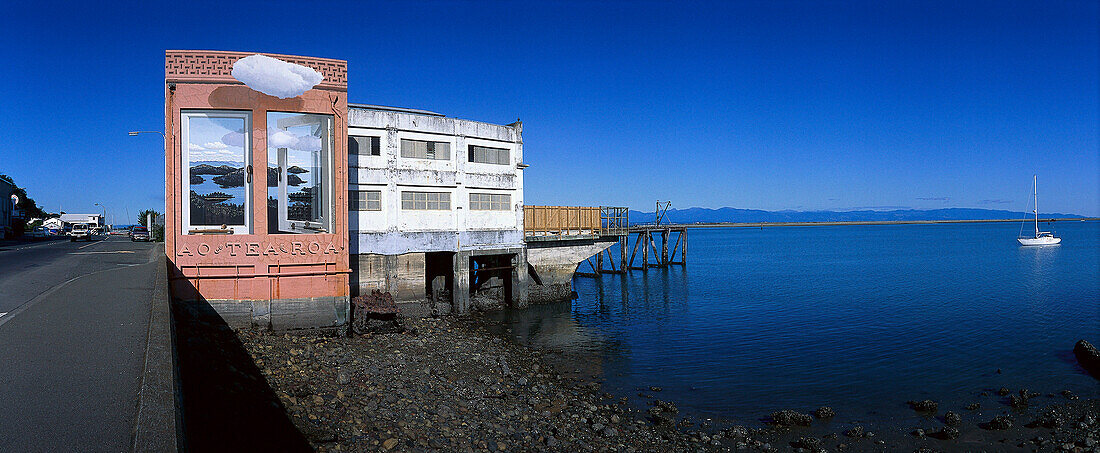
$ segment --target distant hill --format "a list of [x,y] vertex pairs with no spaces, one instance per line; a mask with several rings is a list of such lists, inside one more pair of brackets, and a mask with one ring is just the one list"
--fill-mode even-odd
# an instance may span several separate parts
[[[850,211],[772,211],[731,208],[727,207],[717,209],[703,208],[669,209],[662,223],[684,224],[703,223],[744,223],[819,222],[872,221],[926,221],[949,220],[987,220],[1020,219],[1034,214],[1029,213],[973,208],[954,208],[923,210],[912,209],[883,211],[866,210]],[[654,213],[630,210],[629,219],[631,224],[654,223]],[[1040,213],[1041,218],[1083,218],[1084,216],[1060,213]]]

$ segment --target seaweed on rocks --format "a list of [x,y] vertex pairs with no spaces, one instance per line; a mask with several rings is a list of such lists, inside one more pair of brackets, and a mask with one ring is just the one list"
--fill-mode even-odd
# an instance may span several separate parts
[[771,422],[775,425],[780,427],[801,426],[810,426],[812,422],[812,418],[810,415],[792,410],[783,410],[774,412],[771,415]]
[[949,411],[944,414],[944,423],[949,426],[959,426],[961,423],[961,416],[953,411]]
[[834,417],[836,414],[834,410],[828,406],[822,406],[813,412],[814,416],[819,419],[825,419]]
[[1082,339],[1075,344],[1073,350],[1074,354],[1081,366],[1096,378],[1100,380],[1100,351],[1096,347],[1086,340]]
[[984,425],[983,428],[991,430],[1007,430],[1013,426],[1013,421],[1010,417],[1003,415],[998,415]]
[[853,438],[859,438],[864,437],[865,433],[864,427],[857,425],[850,429],[845,431],[844,434],[845,436]]
[[908,401],[907,404],[914,410],[920,412],[935,413],[938,409],[938,403],[934,401],[925,399],[927,400],[915,401]]

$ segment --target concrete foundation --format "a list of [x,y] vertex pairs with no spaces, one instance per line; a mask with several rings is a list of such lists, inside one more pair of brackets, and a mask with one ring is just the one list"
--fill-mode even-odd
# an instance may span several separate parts
[[527,259],[535,278],[528,287],[528,298],[531,303],[549,303],[572,299],[572,279],[580,263],[612,246],[615,242],[598,241],[594,240],[564,241],[541,241],[528,243]]
[[416,252],[396,255],[363,254],[351,256],[351,291],[353,295],[367,294],[374,289],[390,292],[403,315],[415,317],[454,314],[468,314],[473,308],[471,301],[472,260],[494,259],[511,265],[510,276],[507,281],[501,281],[501,292],[485,292],[477,296],[499,299],[500,306],[525,307],[528,303],[528,289],[527,254],[524,248],[485,248],[452,252]]
[[208,305],[232,328],[254,328],[281,331],[307,329],[341,328],[347,324],[350,307],[349,299],[345,297],[315,297],[311,298],[244,301],[232,300],[193,300],[176,302],[184,304]]

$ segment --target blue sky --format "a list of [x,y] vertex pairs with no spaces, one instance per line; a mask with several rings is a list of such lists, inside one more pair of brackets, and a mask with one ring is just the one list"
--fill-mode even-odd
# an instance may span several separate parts
[[128,137],[128,129],[163,129],[163,53],[165,49],[215,49],[297,54],[349,60],[350,101],[427,109],[458,117],[507,124],[520,117],[524,123],[525,197],[528,204],[622,205],[649,210],[656,199],[672,200],[674,207],[731,207],[782,210],[970,207],[1024,210],[1032,174],[1039,173],[1042,210],[1100,215],[1099,9],[1095,1],[1015,2],[719,2],[715,3],[451,2],[324,3],[140,2],[109,5],[6,1],[0,8],[0,43],[8,61],[0,71],[0,167],[49,210],[97,212],[96,201],[107,206],[111,221],[163,203],[163,151],[158,135]]

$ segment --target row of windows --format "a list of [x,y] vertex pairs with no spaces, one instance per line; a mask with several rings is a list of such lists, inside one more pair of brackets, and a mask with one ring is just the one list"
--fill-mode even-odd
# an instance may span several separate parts
[[356,211],[381,211],[381,191],[349,191],[349,210]]
[[372,136],[349,136],[349,141],[348,150],[349,154],[358,154],[374,156],[378,156],[381,154],[380,137]]
[[[427,192],[401,191],[402,210],[451,210],[450,192]],[[511,210],[511,199],[509,194],[470,193],[470,210],[482,210],[505,211]],[[349,209],[355,211],[381,211],[381,191],[349,191]]]
[[487,147],[474,145],[468,147],[468,162],[508,165],[510,162],[510,154],[508,149]]
[[[400,153],[402,158],[409,158],[439,160],[451,160],[450,143],[445,142],[405,139],[401,139]],[[468,162],[506,165],[510,164],[510,150],[503,148],[497,148],[474,145],[468,145]],[[381,155],[380,137],[372,136],[349,136],[349,142],[348,149],[350,154],[377,156]]]
[[510,194],[470,193],[470,210],[483,210],[506,211],[511,209]]
[[405,210],[451,210],[450,193],[446,192],[407,192],[403,191],[401,194],[401,208]]

